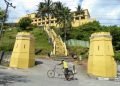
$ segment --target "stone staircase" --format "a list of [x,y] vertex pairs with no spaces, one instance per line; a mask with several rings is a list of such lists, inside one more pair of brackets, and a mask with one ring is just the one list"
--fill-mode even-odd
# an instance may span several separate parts
[[51,40],[53,44],[53,48],[52,55],[63,56],[67,56],[68,54],[66,47],[66,44],[64,43],[59,35],[57,35],[53,29],[49,29],[48,27],[44,27],[44,29],[48,35]]

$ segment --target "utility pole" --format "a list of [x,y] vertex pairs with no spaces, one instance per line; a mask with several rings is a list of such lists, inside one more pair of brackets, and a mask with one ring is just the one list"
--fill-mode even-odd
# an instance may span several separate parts
[[5,13],[2,20],[1,25],[0,34],[0,38],[1,40],[3,29],[4,25],[7,15],[8,9],[9,7],[16,8],[16,6],[13,6],[12,3],[11,3],[6,0],[4,0],[4,1],[6,5]]
[[[6,0],[4,0],[4,1],[6,5],[5,13],[2,20],[1,24],[0,33],[0,39],[1,41],[3,29],[4,25],[7,15],[8,9],[9,7],[16,8],[16,7],[11,4],[13,3],[11,3]],[[0,58],[0,65],[2,61],[3,60],[4,54],[5,53],[4,50],[2,50]]]

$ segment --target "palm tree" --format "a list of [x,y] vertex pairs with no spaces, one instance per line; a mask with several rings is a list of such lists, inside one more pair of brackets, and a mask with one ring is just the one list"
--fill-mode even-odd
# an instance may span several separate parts
[[78,5],[76,9],[77,10],[76,13],[77,15],[81,15],[79,14],[84,15],[84,12],[80,5]]
[[84,12],[80,5],[77,5],[79,6],[75,9],[77,9],[76,13],[79,14],[84,14]]
[[63,28],[64,32],[64,41],[66,41],[66,37],[67,29],[71,27],[71,23],[73,19],[71,12],[70,14],[70,9],[69,8],[64,6],[61,2],[58,2],[54,3],[54,15],[57,19],[57,23]]
[[63,5],[59,0],[58,2],[54,2],[53,5],[53,11],[54,9],[53,13],[55,17],[56,17],[60,16],[58,15],[61,11],[64,6]]
[[48,17],[48,21],[49,25],[47,26],[50,26],[50,15],[52,15],[52,6],[53,2],[50,0],[45,0],[45,2],[40,2],[38,6],[38,11],[37,9],[38,13],[37,11],[37,16],[42,17],[46,17],[47,16]]
[[77,10],[79,13],[81,11],[81,7],[82,6],[78,5]]
[[72,26],[71,25],[71,22],[73,18],[72,17],[71,12],[70,14],[70,9],[69,8],[64,6],[61,2],[54,2],[54,3],[50,0],[45,0],[45,2],[40,2],[38,8],[37,12],[38,10],[37,14],[39,17],[43,17],[47,16],[49,20],[48,23],[49,21],[49,27],[50,25],[50,15],[56,17],[58,25],[59,24],[63,29],[64,27],[64,40],[66,40],[66,35],[67,31],[66,33],[68,27]]

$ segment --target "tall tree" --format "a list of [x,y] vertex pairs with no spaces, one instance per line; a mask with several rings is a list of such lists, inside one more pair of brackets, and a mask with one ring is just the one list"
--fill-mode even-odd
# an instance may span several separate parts
[[[49,20],[48,20],[49,24],[50,24],[50,15],[52,15],[52,12],[53,10],[52,10],[52,4],[54,3],[51,0],[45,0],[44,2],[40,2],[38,6],[37,15],[38,17],[46,17],[47,16]],[[50,26],[50,25],[49,26]]]
[[80,5],[78,5],[76,9],[76,13],[79,14],[84,14],[84,12]]
[[64,34],[64,41],[66,41],[66,38],[67,34],[66,36],[67,32],[67,29],[71,27],[72,26],[71,23],[73,19],[72,15],[69,8],[64,6],[61,2],[58,2],[54,3],[54,15],[57,19],[57,23],[63,28]]

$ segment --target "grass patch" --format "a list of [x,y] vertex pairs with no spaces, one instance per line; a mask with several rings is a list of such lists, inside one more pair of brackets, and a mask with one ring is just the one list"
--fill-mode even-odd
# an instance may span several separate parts
[[35,36],[35,49],[37,50],[41,50],[41,53],[39,53],[43,55],[46,54],[52,50],[52,46],[51,45],[48,41],[48,37],[45,31],[42,29],[35,28],[31,33]]
[[1,50],[8,51],[12,51],[14,45],[15,39],[17,33],[17,29],[15,28],[12,29],[10,28],[6,30],[0,41],[0,52]]
[[[32,33],[34,35],[35,39],[35,49],[37,50],[41,50],[41,52],[37,54],[44,54],[42,55],[46,54],[52,50],[52,46],[48,43],[48,37],[46,33],[43,29],[39,28],[35,28],[31,31],[29,32]],[[18,29],[16,28],[10,28],[6,30],[1,40],[0,41],[0,52],[1,50],[8,51],[12,51],[14,46],[16,36],[18,32]]]

